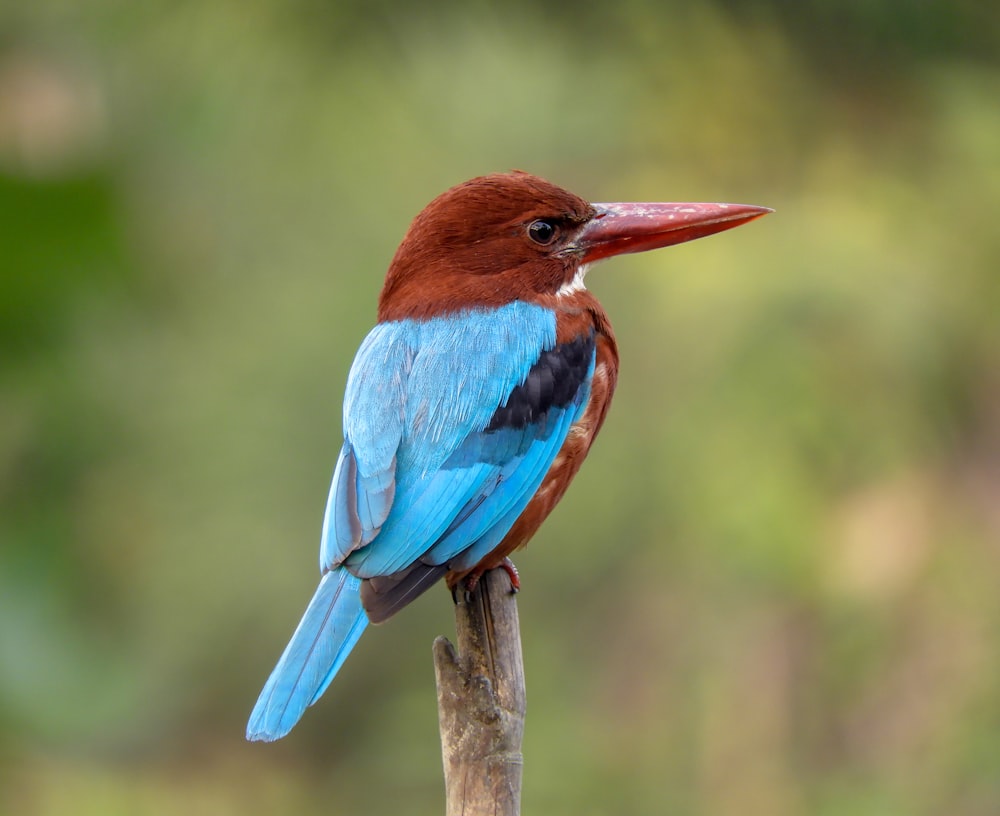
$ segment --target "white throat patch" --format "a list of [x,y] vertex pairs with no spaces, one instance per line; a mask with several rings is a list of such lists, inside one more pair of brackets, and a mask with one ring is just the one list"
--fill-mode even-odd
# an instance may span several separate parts
[[556,292],[557,297],[568,296],[585,290],[585,276],[589,268],[588,264],[583,264],[578,267],[572,280],[562,285]]

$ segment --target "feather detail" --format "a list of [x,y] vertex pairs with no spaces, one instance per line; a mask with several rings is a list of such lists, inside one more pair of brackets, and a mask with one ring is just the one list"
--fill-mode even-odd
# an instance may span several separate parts
[[323,570],[345,562],[358,577],[392,574],[415,562],[448,528],[465,505],[496,483],[499,463],[470,458],[465,468],[444,466],[469,437],[482,431],[513,390],[523,383],[543,353],[555,346],[555,316],[550,309],[517,301],[495,310],[471,310],[460,315],[423,321],[408,320],[379,324],[364,341],[349,375],[345,403],[345,443],[335,470],[324,517],[320,561]]
[[360,600],[360,581],[343,568],[325,574],[291,639],[265,685],[250,716],[246,736],[251,741],[273,741],[287,734],[298,721],[307,707],[313,704],[324,692],[357,642],[369,622]]

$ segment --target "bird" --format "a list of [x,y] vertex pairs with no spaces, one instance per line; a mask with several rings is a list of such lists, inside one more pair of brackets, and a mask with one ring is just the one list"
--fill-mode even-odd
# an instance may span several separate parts
[[584,281],[591,264],[614,256],[654,249],[721,232],[773,211],[766,207],[718,203],[592,203],[533,174],[515,171],[477,177],[453,187],[433,199],[412,221],[388,268],[378,302],[377,323],[361,344],[348,374],[343,407],[344,440],[333,472],[320,537],[321,581],[254,707],[246,731],[247,740],[268,742],[284,737],[325,691],[370,623],[382,623],[443,578],[452,591],[471,591],[485,571],[504,566],[515,590],[521,584],[508,556],[526,544],[565,493],[605,421],[618,378],[618,350],[609,318]]

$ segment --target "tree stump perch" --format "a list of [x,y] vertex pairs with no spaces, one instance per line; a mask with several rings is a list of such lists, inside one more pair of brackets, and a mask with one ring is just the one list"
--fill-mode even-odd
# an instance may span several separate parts
[[523,762],[521,750],[526,706],[524,677],[516,599],[505,569],[496,569],[484,574],[472,593],[457,592],[456,606],[457,650],[445,637],[437,637],[433,646],[438,699],[439,722],[446,791],[446,816],[519,816]]

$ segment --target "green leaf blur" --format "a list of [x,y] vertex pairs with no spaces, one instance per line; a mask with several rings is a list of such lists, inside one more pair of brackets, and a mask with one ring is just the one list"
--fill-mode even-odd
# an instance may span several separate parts
[[1000,301],[1000,6],[970,2],[778,2],[463,3],[36,0],[0,5],[0,813],[18,814],[437,814],[443,805],[430,642],[453,629],[450,599],[442,588],[364,638],[331,689],[288,739],[271,746],[243,742],[246,715],[314,588],[319,524],[340,436],[341,391],[356,347],[372,324],[382,274],[411,217],[436,193],[472,175],[518,167],[542,175],[592,200],[727,200],[775,207],[775,215],[721,236],[597,267],[587,280],[613,318],[622,351],[621,384],[606,427],[573,489],[519,561],[528,695],[524,813],[553,815],[660,814],[730,816],[1000,813]]

